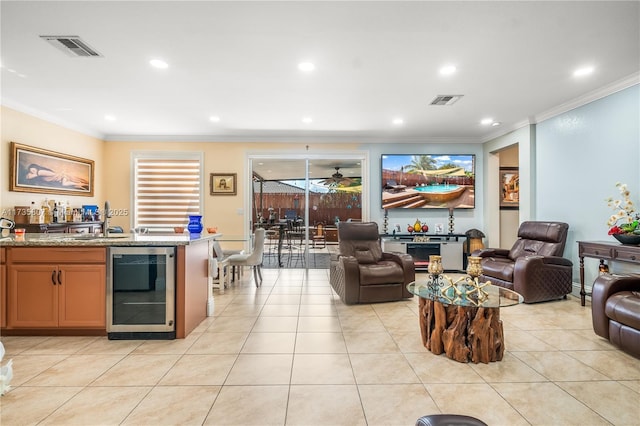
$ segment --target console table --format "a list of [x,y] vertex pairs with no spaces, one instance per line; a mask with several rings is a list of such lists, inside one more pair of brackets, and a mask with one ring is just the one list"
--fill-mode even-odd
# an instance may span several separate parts
[[580,287],[581,305],[585,307],[586,297],[592,294],[585,291],[584,280],[584,257],[600,259],[601,263],[605,261],[617,261],[638,264],[640,264],[640,246],[630,245],[624,245],[616,242],[594,241],[578,241],[578,246],[580,282]]

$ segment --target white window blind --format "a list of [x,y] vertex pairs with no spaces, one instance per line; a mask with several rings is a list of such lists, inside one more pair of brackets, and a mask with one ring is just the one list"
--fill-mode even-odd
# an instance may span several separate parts
[[134,156],[134,226],[150,228],[172,228],[176,226],[185,226],[188,222],[188,215],[194,215],[201,214],[201,187],[202,177],[200,156],[192,158],[145,158],[144,155]]

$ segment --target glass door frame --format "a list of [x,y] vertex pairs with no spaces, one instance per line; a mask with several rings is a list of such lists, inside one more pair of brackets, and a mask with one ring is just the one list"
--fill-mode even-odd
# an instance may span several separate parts
[[305,209],[304,213],[305,233],[305,269],[309,269],[309,236],[309,162],[318,159],[326,160],[329,159],[334,159],[338,161],[360,161],[362,190],[361,197],[361,215],[362,221],[368,221],[370,217],[370,202],[369,198],[370,192],[369,153],[365,151],[338,151],[322,153],[297,152],[289,150],[285,151],[272,151],[251,151],[246,153],[245,170],[245,182],[247,182],[244,203],[244,211],[247,217],[247,231],[250,236],[254,229],[253,216],[253,161],[260,160],[298,160],[305,161]]

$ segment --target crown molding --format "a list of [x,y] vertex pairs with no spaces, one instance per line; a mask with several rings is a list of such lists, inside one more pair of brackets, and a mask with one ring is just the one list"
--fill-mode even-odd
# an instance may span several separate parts
[[533,116],[529,123],[530,124],[535,124],[564,113],[615,93],[635,85],[640,84],[640,72],[636,72],[628,76],[612,83],[595,90],[587,93],[575,99],[560,105],[549,110]]
[[467,144],[474,143],[483,143],[479,138],[450,137],[440,137],[436,138],[422,137],[399,137],[395,135],[376,135],[337,133],[327,134],[323,132],[312,134],[266,134],[261,131],[261,135],[243,134],[195,135],[108,135],[103,139],[107,142],[215,142],[238,143],[303,143],[326,144],[344,143],[363,144],[402,143],[463,143]]
[[528,119],[522,120],[493,133],[482,139],[482,143],[485,143],[524,127],[532,124],[536,124],[572,110],[635,85],[640,84],[640,72],[636,72],[624,78],[583,95],[568,102],[564,103],[544,112],[534,115]]
[[71,130],[76,131],[85,135],[93,137],[98,139],[105,140],[106,135],[89,128],[82,126],[80,126],[76,123],[62,119],[60,117],[41,111],[6,98],[2,98],[1,105],[3,106],[48,122],[65,128]]

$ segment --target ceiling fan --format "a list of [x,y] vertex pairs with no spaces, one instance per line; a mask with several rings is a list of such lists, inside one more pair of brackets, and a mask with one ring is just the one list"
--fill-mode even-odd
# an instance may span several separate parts
[[354,180],[348,177],[344,177],[339,171],[340,167],[335,167],[336,172],[329,178],[323,180],[319,182],[325,185],[350,185],[354,183]]

